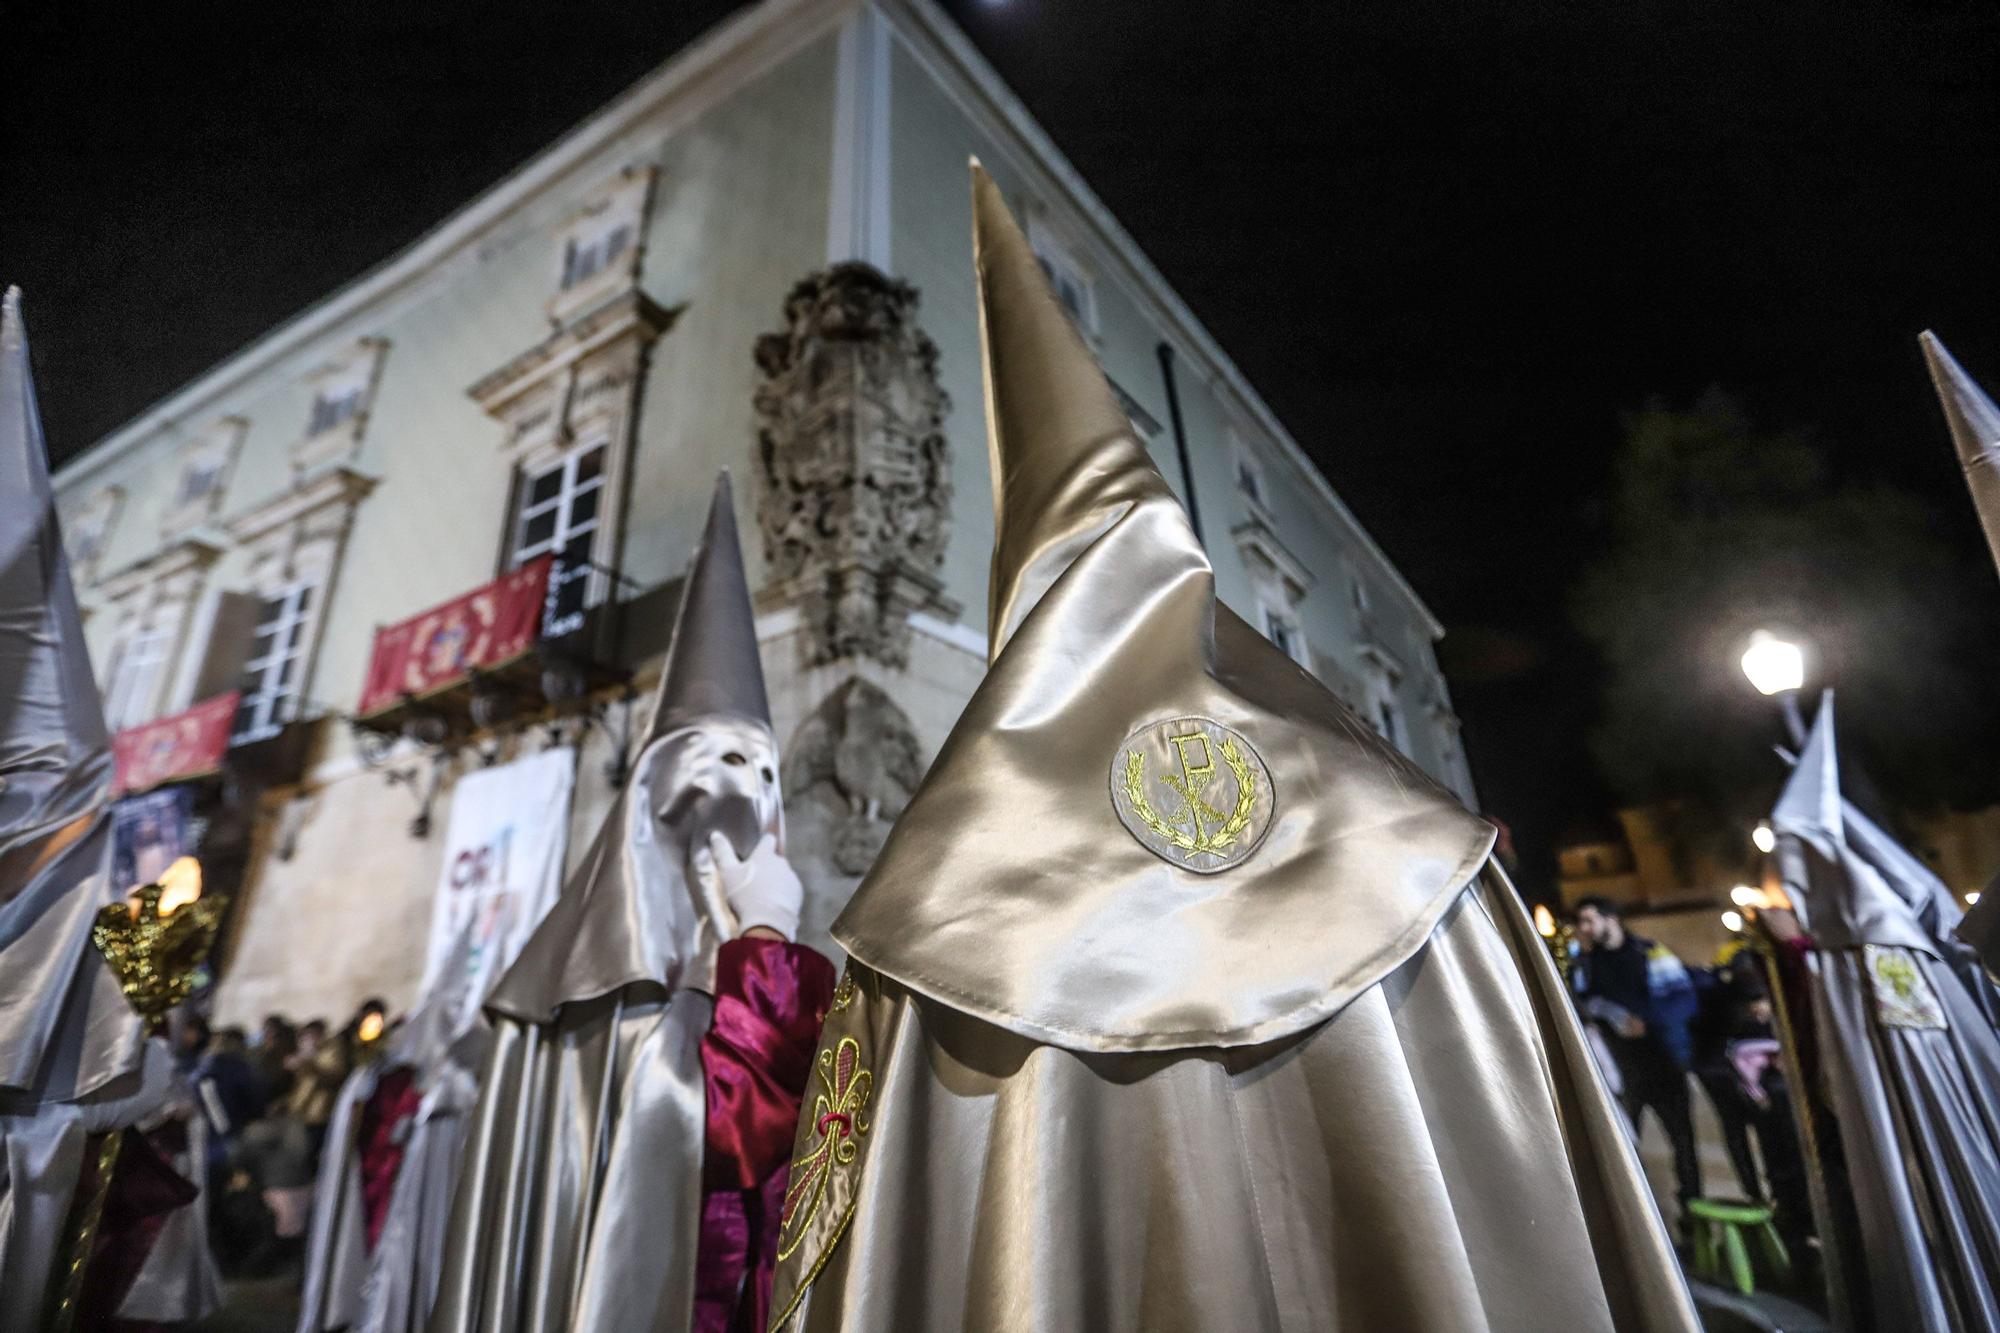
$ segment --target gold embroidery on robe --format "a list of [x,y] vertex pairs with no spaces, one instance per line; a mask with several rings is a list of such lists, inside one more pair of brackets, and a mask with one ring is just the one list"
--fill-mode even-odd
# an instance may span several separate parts
[[851,963],[833,997],[814,1066],[815,1092],[803,1116],[782,1207],[778,1257],[786,1265],[809,1240],[814,1245],[802,1263],[798,1287],[787,1296],[781,1289],[772,1295],[784,1303],[772,1323],[774,1330],[789,1320],[843,1235],[857,1204],[861,1152],[870,1127],[869,1104],[874,1088],[872,1049],[869,1006],[857,983]]

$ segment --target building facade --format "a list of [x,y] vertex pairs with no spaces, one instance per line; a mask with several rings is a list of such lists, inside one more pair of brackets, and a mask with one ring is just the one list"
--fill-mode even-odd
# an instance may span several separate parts
[[[1470,804],[1471,783],[1433,645],[1442,630],[1242,377],[959,32],[928,0],[767,0],[725,23],[392,260],[242,350],[62,468],[56,483],[111,723],[148,738],[192,716],[227,717],[226,762],[203,807],[234,912],[216,1002],[223,1020],[342,1014],[366,993],[407,1005],[419,981],[440,866],[432,815],[469,769],[557,742],[580,748],[568,855],[581,856],[607,807],[665,640],[675,591],[719,469],[733,471],[780,746],[792,853],[809,887],[805,937],[824,945],[825,932],[982,674],[991,511],[971,259],[967,156],[978,155],[1025,219],[1050,277],[1170,481],[1193,503],[1224,600]],[[547,567],[532,657],[366,711],[379,630],[445,605],[484,606],[506,575]]]

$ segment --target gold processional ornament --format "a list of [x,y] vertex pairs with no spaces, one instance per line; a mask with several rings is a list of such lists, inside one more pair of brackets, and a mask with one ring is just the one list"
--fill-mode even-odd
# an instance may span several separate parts
[[170,1009],[185,1001],[199,981],[228,901],[226,897],[201,894],[199,865],[193,857],[182,857],[170,866],[158,882],[140,887],[126,902],[101,907],[92,929],[92,940],[113,971],[128,1002],[151,1026],[159,1023]]
[[[1253,852],[1271,825],[1275,793],[1261,757],[1242,735],[1205,717],[1180,717],[1148,725],[1126,739],[1113,761],[1111,779],[1113,805],[1124,825],[1143,846],[1173,864],[1202,873],[1217,873],[1242,862]],[[1151,759],[1160,761],[1155,776],[1148,779]]]
[[[171,1009],[185,1001],[199,982],[228,901],[226,897],[202,894],[200,864],[189,855],[172,862],[156,883],[144,885],[122,902],[101,907],[90,932],[93,943],[114,973],[123,995],[151,1030],[157,1030]],[[66,1246],[45,1323],[50,1330],[66,1333],[74,1324],[105,1204],[109,1198],[125,1131],[115,1128],[97,1136],[94,1188],[73,1200],[65,1226]]]

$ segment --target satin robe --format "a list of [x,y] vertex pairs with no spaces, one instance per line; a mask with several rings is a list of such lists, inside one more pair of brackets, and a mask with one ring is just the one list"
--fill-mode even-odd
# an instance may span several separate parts
[[[441,1330],[678,1330],[697,1325],[698,1273],[706,1266],[714,1284],[736,1283],[746,1304],[761,1309],[771,1264],[757,1252],[756,1203],[783,1166],[818,1027],[833,990],[833,967],[809,948],[772,941],[739,938],[717,950],[714,996],[687,989],[664,1001],[633,987],[601,1000],[564,1006],[552,1025],[502,1018],[469,1131],[468,1168],[478,1173],[460,1184],[451,1223],[453,1241],[431,1327]],[[737,1307],[703,1301],[703,1328],[737,1327]]]
[[1031,1040],[927,998],[856,961],[836,996],[795,1146],[775,1301],[782,1326],[798,1329],[1328,1329],[1691,1330],[1697,1325],[1649,1192],[1544,947],[1499,872],[1490,869],[1454,903],[1423,949],[1328,1020],[1262,1046],[1087,1055]]

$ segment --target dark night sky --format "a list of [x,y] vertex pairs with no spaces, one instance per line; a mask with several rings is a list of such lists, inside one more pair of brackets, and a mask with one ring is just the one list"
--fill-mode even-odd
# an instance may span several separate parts
[[[1935,498],[1939,525],[1973,550],[1979,542],[1913,340],[1929,324],[1990,384],[2000,376],[2000,10],[1986,0],[1928,3],[1640,0],[1591,7],[1544,0],[1241,4],[1212,0],[946,0],[948,8],[1250,377],[1451,630],[1446,656],[1485,804],[1517,829],[1533,884],[1556,834],[1603,807],[1583,744],[1594,706],[1592,659],[1567,631],[1566,594],[1598,543],[1598,506],[1621,412],[1657,392],[1681,400],[1716,382],[1739,394],[1761,424],[1813,427],[1847,478],[1892,481]],[[733,5],[685,3],[272,6],[230,2],[10,15],[9,77],[0,86],[0,275],[25,287],[48,430],[59,453],[88,443],[246,341],[392,253],[649,70]]]

